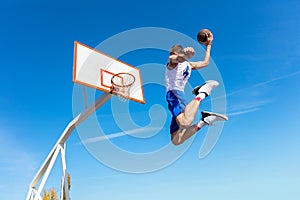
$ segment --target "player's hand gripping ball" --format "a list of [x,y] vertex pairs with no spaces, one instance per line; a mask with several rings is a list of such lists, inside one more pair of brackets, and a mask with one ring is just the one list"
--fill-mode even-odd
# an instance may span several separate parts
[[203,29],[199,31],[197,35],[197,39],[199,43],[207,46],[209,43],[210,45],[213,39],[213,36],[212,32],[208,29]]

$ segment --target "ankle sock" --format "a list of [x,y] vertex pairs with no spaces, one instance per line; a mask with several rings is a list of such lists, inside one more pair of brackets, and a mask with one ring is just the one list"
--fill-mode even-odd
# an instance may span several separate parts
[[206,96],[206,94],[202,92],[198,94],[195,98],[195,99],[199,99],[199,97],[202,101]]
[[204,127],[204,126],[208,124],[206,123],[205,122],[201,120],[202,121],[200,121],[196,124],[194,126],[197,131]]

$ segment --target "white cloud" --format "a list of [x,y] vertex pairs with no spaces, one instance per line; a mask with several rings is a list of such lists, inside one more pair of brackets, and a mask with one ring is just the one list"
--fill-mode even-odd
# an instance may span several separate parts
[[271,103],[273,101],[270,99],[266,99],[264,100],[260,100],[244,101],[240,101],[239,103],[233,104],[228,107],[228,112],[238,112],[247,110],[251,110],[260,108],[266,105]]
[[[1,148],[0,155],[0,172],[1,176],[0,181],[0,199],[8,199],[9,196],[12,199],[18,199],[23,198],[27,191],[29,185],[36,171],[37,163],[34,158],[34,154],[27,151],[17,138],[17,134],[15,134],[8,130],[3,130],[3,127],[0,131],[0,144]],[[11,191],[19,191],[16,193],[11,194]]]
[[227,113],[228,116],[230,117],[237,116],[253,112],[260,110],[262,108],[254,108],[250,109],[247,109],[239,111]]
[[[253,112],[260,111],[263,106],[268,104],[272,102],[273,101],[269,99],[261,100],[254,100],[250,101],[248,98],[247,101],[242,101],[240,100],[238,101],[243,103],[234,104],[227,108],[227,115],[230,116],[236,116],[246,114]],[[258,87],[261,87],[274,82],[289,78],[300,74],[300,70],[289,74],[280,76],[269,80],[258,83],[255,84],[249,87],[240,89],[226,94],[226,96],[222,96],[214,98],[213,100],[230,97],[233,96],[237,95],[243,92],[252,90]]]
[[12,138],[9,136],[13,134],[8,134],[9,131],[4,131],[0,130],[0,144],[2,151],[0,151],[0,170],[1,174],[11,175],[15,176],[16,175],[22,175],[23,177],[28,175],[32,175],[34,172],[36,164],[32,155],[24,150],[20,144]]
[[266,81],[260,82],[246,88],[244,88],[228,93],[224,96],[216,97],[212,99],[214,100],[221,99],[221,98],[233,96],[237,94],[241,93],[245,91],[253,90],[255,88],[263,86],[271,83],[274,82],[285,79],[289,78],[293,76],[299,75],[300,74],[300,70],[286,75],[284,75],[274,78],[271,79]]
[[146,128],[142,127],[143,128],[140,128],[124,131],[111,134],[102,136],[95,137],[86,139],[82,141],[81,142],[81,143],[86,144],[97,142],[105,140],[108,140],[120,137],[127,135],[135,135],[143,133],[149,131],[156,131],[161,130],[161,127],[150,127]]
[[277,81],[292,77],[293,76],[300,74],[300,70],[286,75],[285,75],[274,78],[260,83],[258,83],[252,86],[252,88],[258,87],[261,86]]

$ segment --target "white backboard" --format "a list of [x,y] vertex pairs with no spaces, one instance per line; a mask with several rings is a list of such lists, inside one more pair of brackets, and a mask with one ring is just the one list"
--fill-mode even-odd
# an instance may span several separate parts
[[130,93],[128,99],[141,103],[145,103],[141,77],[140,74],[140,70],[138,69],[101,52],[76,41],[74,44],[74,57],[73,80],[74,82],[80,84],[100,90],[106,92],[111,92],[111,78],[115,75],[119,73],[128,73],[132,74],[135,78],[135,82],[131,88]]

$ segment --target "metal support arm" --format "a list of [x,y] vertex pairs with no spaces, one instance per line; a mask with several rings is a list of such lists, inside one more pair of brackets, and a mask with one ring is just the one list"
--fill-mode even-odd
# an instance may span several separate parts
[[[62,164],[63,170],[63,174],[62,187],[66,187],[66,174],[65,151],[65,143],[75,128],[87,118],[92,114],[113,96],[109,93],[104,93],[91,105],[87,108],[81,113],[77,116],[69,123],[53,148],[37,173],[30,184],[29,189],[26,200],[41,200],[41,192],[47,179],[59,152],[61,153]],[[35,188],[40,181],[42,177],[42,180],[40,184],[38,189]],[[68,192],[66,192],[66,197],[69,197]]]

